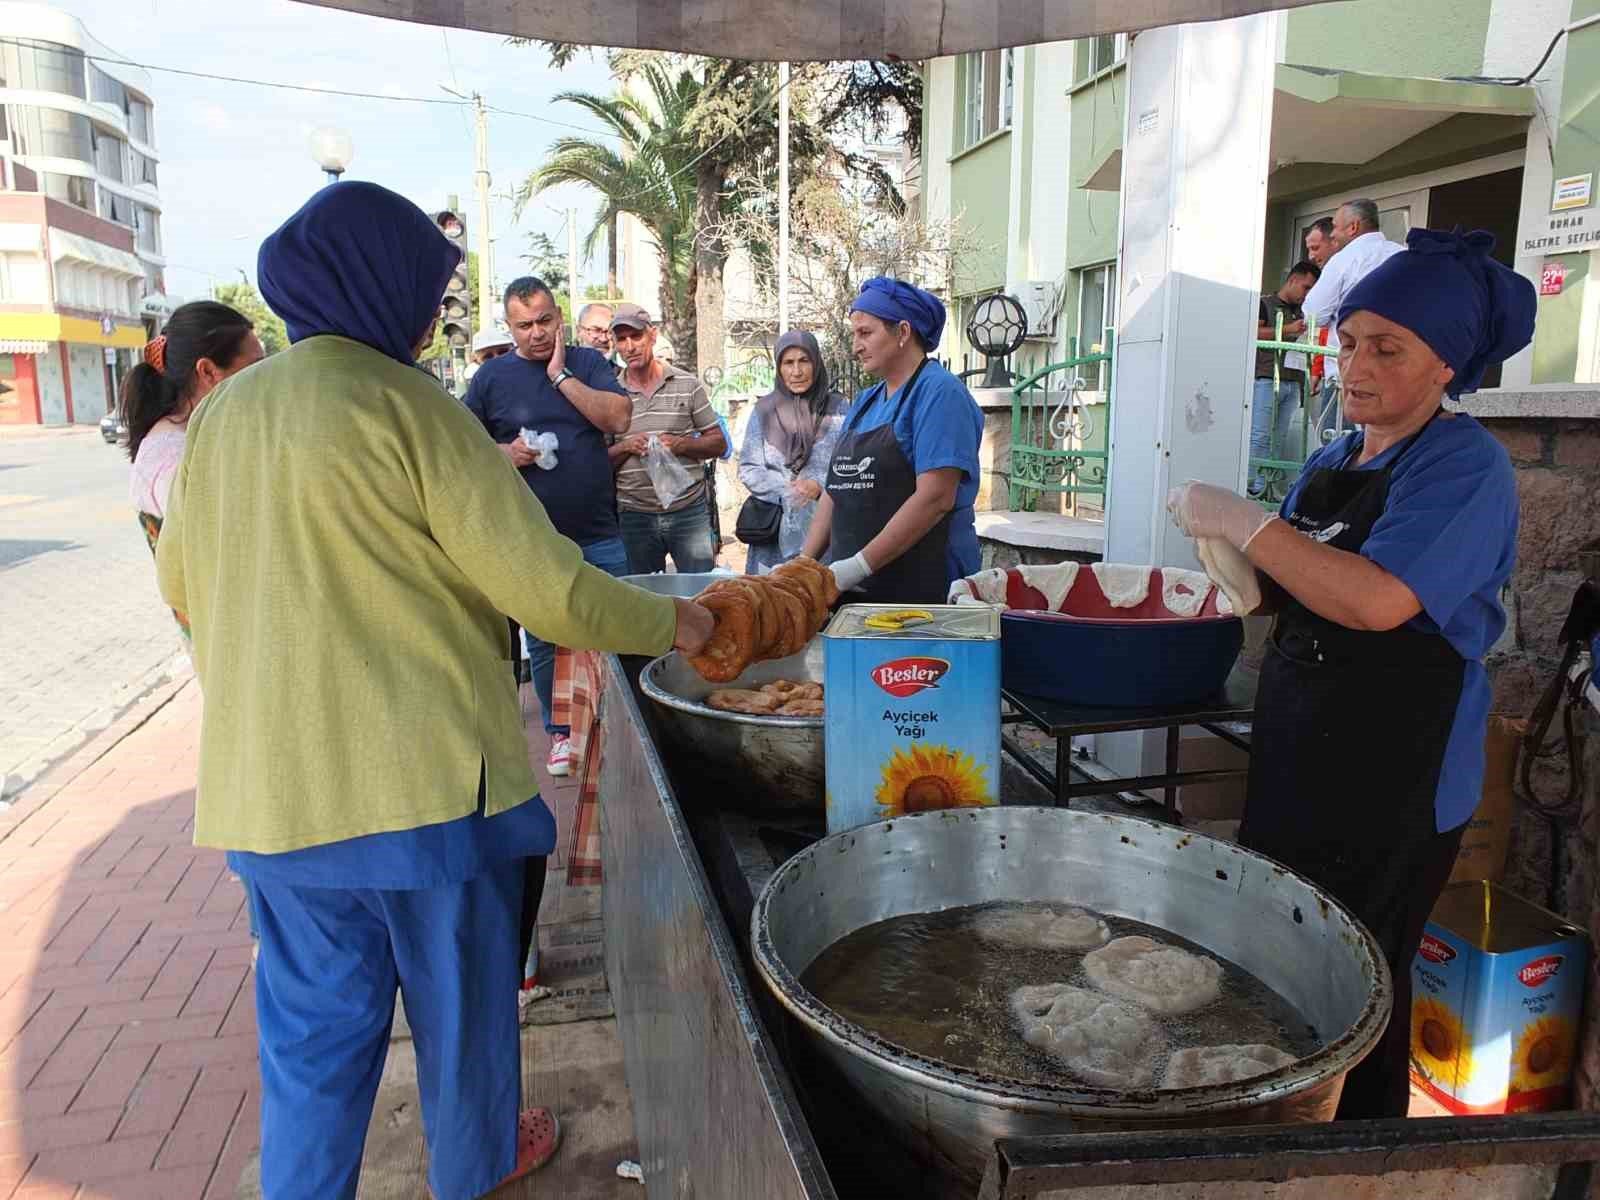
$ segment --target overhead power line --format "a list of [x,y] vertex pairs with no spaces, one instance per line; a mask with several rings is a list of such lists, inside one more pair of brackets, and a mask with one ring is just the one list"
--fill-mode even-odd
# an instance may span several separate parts
[[[109,57],[85,53],[81,56],[87,62],[108,64],[185,77],[295,92],[382,101],[463,108],[470,102],[432,97],[397,95],[248,78],[145,63],[119,57]],[[595,136],[616,137],[609,131],[597,130],[545,117],[504,109],[496,108],[492,110],[507,115],[521,117]],[[36,40],[0,37],[0,44],[42,49],[46,44]]]

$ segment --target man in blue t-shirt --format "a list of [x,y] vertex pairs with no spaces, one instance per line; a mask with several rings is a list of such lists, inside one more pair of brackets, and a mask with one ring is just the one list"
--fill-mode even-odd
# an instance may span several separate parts
[[[631,420],[631,404],[608,361],[592,348],[563,345],[561,313],[547,284],[532,276],[515,279],[504,292],[505,315],[516,350],[486,362],[476,371],[464,400],[540,500],[556,529],[579,545],[587,562],[617,577],[627,573],[627,555],[619,534],[613,477],[607,453],[606,436],[626,433]],[[554,648],[524,632],[535,689],[552,742],[547,767],[552,776],[565,776],[572,770],[568,730],[551,722]],[[523,429],[557,436],[556,465],[546,470],[520,436]]]

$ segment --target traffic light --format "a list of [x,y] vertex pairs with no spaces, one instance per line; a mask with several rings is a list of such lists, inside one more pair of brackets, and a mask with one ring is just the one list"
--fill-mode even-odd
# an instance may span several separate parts
[[464,352],[470,346],[472,336],[466,236],[466,224],[456,212],[445,210],[435,214],[436,225],[460,252],[460,260],[447,284],[441,310],[441,330],[448,345]]

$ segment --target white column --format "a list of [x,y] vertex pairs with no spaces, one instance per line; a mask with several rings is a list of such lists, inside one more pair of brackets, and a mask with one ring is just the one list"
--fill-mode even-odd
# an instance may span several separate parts
[[[1118,310],[1105,561],[1198,568],[1191,541],[1172,525],[1164,506],[1168,487],[1192,478],[1242,490],[1246,476],[1255,333],[1261,276],[1274,81],[1281,13],[1218,22],[1164,27],[1140,33],[1130,46],[1123,158]],[[1095,756],[1121,776],[1162,771],[1165,732],[1097,736]]]
[[1170,485],[1194,478],[1238,489],[1245,483],[1255,330],[1261,278],[1278,13],[1231,20],[1153,29],[1137,35],[1130,49],[1122,182],[1120,288],[1107,522],[1107,561],[1197,567],[1190,541],[1171,525],[1163,503]]

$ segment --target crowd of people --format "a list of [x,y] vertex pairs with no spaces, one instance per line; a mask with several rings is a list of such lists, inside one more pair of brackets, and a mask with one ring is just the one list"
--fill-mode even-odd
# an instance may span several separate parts
[[[323,188],[262,243],[257,266],[263,299],[285,321],[290,348],[268,358],[245,317],[210,301],[181,307],[123,385],[136,506],[154,549],[161,592],[186,630],[204,699],[194,840],[222,850],[244,886],[260,953],[255,983],[262,1093],[262,1191],[268,1197],[353,1197],[399,989],[413,1032],[433,1196],[467,1200],[539,1168],[557,1151],[561,1127],[548,1107],[521,1108],[518,1011],[555,825],[532,772],[514,669],[520,627],[549,738],[552,775],[572,769],[566,730],[552,722],[554,646],[642,655],[701,651],[715,626],[704,606],[631,585],[619,576],[709,570],[717,551],[702,470],[730,448],[700,380],[662,358],[652,316],[638,304],[589,305],[569,346],[552,290],[528,276],[505,289],[505,337],[484,331],[462,401],[417,366],[460,253],[416,205],[373,183],[345,182]],[[1482,657],[1506,625],[1499,595],[1514,558],[1518,507],[1508,456],[1478,423],[1443,407],[1532,338],[1533,287],[1491,258],[1492,237],[1413,230],[1405,249],[1383,241],[1370,203],[1352,200],[1307,240],[1307,257],[1260,309],[1260,325],[1294,338],[1308,316],[1338,337],[1338,369],[1322,394],[1361,428],[1316,450],[1275,516],[1254,497],[1196,482],[1174,489],[1168,507],[1251,610],[1278,614],[1258,699],[1243,843],[1299,870],[1347,904],[1379,940],[1403,1002],[1413,952],[1481,787],[1489,688]],[[817,339],[799,330],[778,337],[775,387],[754,406],[738,458],[748,497],[738,523],[756,573],[801,553],[826,563],[848,599],[934,605],[980,564],[974,518],[983,416],[962,382],[934,359],[946,313],[937,297],[902,280],[865,280],[849,314],[853,353],[876,382],[850,401],[830,387]],[[1406,1023],[1396,1020],[1380,1049],[1345,1082],[1342,1117],[1404,1113]],[[1269,379],[1256,408],[1281,423],[1286,402]]]
[[[1317,344],[1330,352],[1311,354],[1289,350],[1257,350],[1251,416],[1250,455],[1253,460],[1301,460],[1347,429],[1341,397],[1337,317],[1350,293],[1372,270],[1406,247],[1387,239],[1379,229],[1379,206],[1369,198],[1352,198],[1341,205],[1331,217],[1321,217],[1308,228],[1303,241],[1304,257],[1291,266],[1278,290],[1261,296],[1257,330],[1258,341],[1301,341],[1313,330]],[[1250,492],[1259,497],[1266,493],[1264,470],[1256,465],[1251,472]],[[1297,441],[1297,417],[1306,416],[1306,445]]]
[[[256,1000],[262,1085],[262,1188],[267,1197],[352,1197],[399,989],[413,1032],[433,1194],[444,1200],[479,1196],[548,1162],[561,1138],[551,1110],[521,1107],[516,985],[528,982],[534,926],[556,828],[531,770],[515,673],[519,629],[548,735],[550,774],[572,770],[568,731],[552,722],[554,646],[644,655],[699,651],[714,628],[706,608],[622,582],[621,575],[711,570],[721,540],[711,519],[705,465],[731,455],[728,432],[698,379],[665,355],[651,314],[636,303],[590,304],[578,312],[571,345],[552,289],[535,277],[515,279],[504,291],[505,333],[485,328],[473,342],[471,381],[459,402],[418,366],[459,253],[416,205],[374,183],[344,182],[322,189],[261,245],[257,268],[263,299],[285,321],[290,348],[267,359],[248,319],[213,301],[180,307],[125,382],[121,403],[131,431],[132,497],[155,554],[160,590],[185,629],[204,698],[195,842],[221,849],[244,886],[258,945]],[[778,517],[744,530],[758,572],[803,551],[826,560],[851,597],[941,601],[951,577],[977,568],[973,512],[982,417],[963,385],[928,357],[945,322],[942,303],[909,283],[878,278],[865,283],[852,315],[856,354],[882,381],[851,404],[830,388],[815,337],[795,330],[778,339],[775,389],[757,404],[740,456],[740,478]]]

